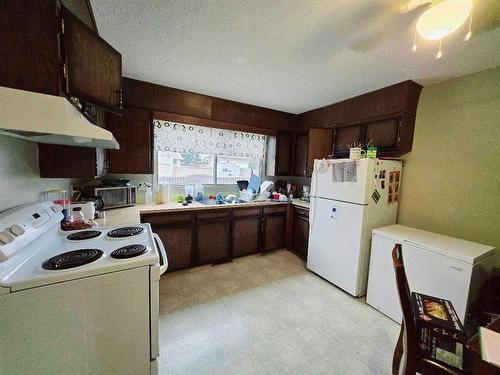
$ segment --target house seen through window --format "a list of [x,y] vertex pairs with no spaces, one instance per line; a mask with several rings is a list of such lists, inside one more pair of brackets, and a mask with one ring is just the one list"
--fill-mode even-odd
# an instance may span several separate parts
[[234,184],[239,180],[248,180],[252,172],[257,175],[261,175],[265,148],[266,136],[262,135],[242,132],[161,121],[155,121],[155,148],[157,155],[157,163],[158,183],[177,184],[181,185],[198,183],[207,184]]

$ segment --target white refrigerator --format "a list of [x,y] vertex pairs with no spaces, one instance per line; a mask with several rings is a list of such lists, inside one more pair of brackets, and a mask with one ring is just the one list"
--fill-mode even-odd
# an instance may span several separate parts
[[373,234],[367,295],[366,302],[400,324],[402,315],[397,289],[391,254],[395,244],[400,243],[402,247],[403,260],[410,290],[421,293],[445,299],[451,301],[461,321],[465,321],[468,307],[476,298],[483,283],[490,276],[495,256],[495,248],[493,247],[401,225],[391,225],[386,227],[373,229]]
[[371,229],[396,223],[401,177],[402,163],[398,161],[374,159],[361,159],[357,161],[346,159],[335,159],[333,160],[315,160],[311,187],[310,220],[310,231],[307,264],[307,268],[354,296],[361,296],[366,293],[366,289],[371,240]]

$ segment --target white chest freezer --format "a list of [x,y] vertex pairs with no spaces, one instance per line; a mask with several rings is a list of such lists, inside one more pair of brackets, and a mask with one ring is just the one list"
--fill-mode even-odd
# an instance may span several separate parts
[[468,307],[475,299],[481,286],[491,273],[496,248],[489,246],[400,225],[391,225],[372,230],[372,242],[366,302],[397,322],[401,324],[402,316],[393,267],[391,253],[395,243],[400,243],[402,247],[403,259],[410,290],[417,292],[450,300],[462,322],[464,322]]

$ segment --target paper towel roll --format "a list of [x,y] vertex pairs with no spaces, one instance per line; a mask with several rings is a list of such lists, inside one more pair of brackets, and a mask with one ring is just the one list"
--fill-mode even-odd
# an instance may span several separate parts
[[169,185],[167,184],[161,184],[159,185],[160,189],[160,202],[163,203],[169,203],[170,199],[169,194]]

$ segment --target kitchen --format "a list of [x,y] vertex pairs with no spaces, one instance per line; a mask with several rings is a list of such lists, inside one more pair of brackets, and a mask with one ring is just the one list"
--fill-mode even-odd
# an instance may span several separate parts
[[[441,58],[435,58],[440,44],[416,37],[416,21],[431,4],[399,11],[410,1],[321,3],[221,4],[200,1],[178,2],[32,1],[30,6],[10,0],[1,4],[0,141],[0,232],[0,294],[2,298],[0,373],[67,373],[70,363],[74,373],[390,373],[401,317],[390,251],[396,242],[412,241],[422,248],[442,249],[425,257],[403,244],[410,290],[451,300],[462,322],[472,313],[473,302],[485,289],[487,276],[475,274],[479,264],[490,270],[500,267],[498,221],[498,122],[499,114],[498,5],[491,1],[474,1],[474,14],[443,42]],[[73,219],[82,213],[98,237],[82,239],[85,246],[104,253],[89,263],[56,272],[40,267],[52,256],[82,248],[58,228],[62,214],[45,201],[58,201]],[[443,252],[471,271],[470,279],[438,280],[429,275],[440,272]],[[132,258],[113,258],[112,251],[137,244]],[[5,210],[35,202],[35,212],[22,214]],[[345,238],[349,257],[335,251],[335,238]],[[125,237],[113,237],[117,228],[129,228]],[[53,302],[69,289],[64,306]],[[360,206],[367,207],[351,220],[344,220]],[[370,25],[364,32],[354,25],[361,21]],[[411,267],[423,263],[433,272]],[[377,244],[385,254],[373,256]],[[101,294],[88,291],[101,284]],[[472,38],[462,41],[471,26]],[[28,301],[45,301],[36,308]]]

